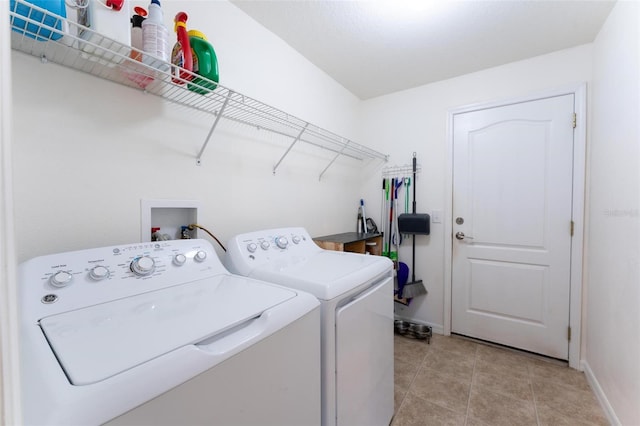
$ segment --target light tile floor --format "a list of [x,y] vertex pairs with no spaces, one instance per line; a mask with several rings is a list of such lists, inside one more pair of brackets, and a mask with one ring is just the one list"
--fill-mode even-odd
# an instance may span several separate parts
[[606,418],[589,386],[583,373],[569,368],[567,364],[504,348],[495,347],[458,337],[433,336],[430,342],[395,335],[395,413],[392,426],[452,425],[469,426],[529,425],[540,426],[608,425]]

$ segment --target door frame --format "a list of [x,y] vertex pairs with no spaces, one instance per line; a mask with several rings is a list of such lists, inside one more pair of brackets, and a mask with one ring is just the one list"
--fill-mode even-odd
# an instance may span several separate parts
[[12,115],[11,56],[9,16],[9,8],[1,1],[0,14],[0,72],[0,424],[22,424],[19,352],[19,327],[16,278],[17,268],[14,231],[12,169],[12,147],[11,143],[12,133],[11,119]]
[[548,90],[520,97],[458,107],[448,110],[447,127],[447,150],[445,188],[444,229],[444,305],[443,331],[445,335],[451,335],[452,295],[452,249],[453,227],[452,219],[453,205],[453,123],[455,115],[484,109],[504,106],[570,94],[574,94],[575,110],[577,117],[576,127],[574,132],[572,221],[574,221],[574,232],[571,249],[570,268],[570,290],[569,323],[571,330],[571,339],[569,343],[569,366],[575,369],[581,370],[580,356],[582,331],[582,304],[585,204],[586,172],[586,107],[587,83],[578,83],[571,86]]

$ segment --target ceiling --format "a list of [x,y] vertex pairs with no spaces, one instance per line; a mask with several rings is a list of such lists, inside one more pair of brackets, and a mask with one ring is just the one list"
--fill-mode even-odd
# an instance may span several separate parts
[[476,0],[343,0],[339,1],[319,0],[230,0],[233,4],[278,36],[347,89],[363,100],[504,64],[592,42],[614,5],[612,0],[506,0],[498,1]]

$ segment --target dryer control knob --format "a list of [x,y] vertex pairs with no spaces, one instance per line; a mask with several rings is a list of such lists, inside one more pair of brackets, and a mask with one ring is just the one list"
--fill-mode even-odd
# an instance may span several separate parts
[[295,244],[299,244],[301,240],[299,236],[295,235],[292,238],[292,242]]
[[247,245],[247,249],[250,253],[254,253],[256,251],[257,247],[258,246],[254,243],[250,243]]
[[279,247],[281,249],[286,249],[288,245],[288,241],[286,237],[282,236],[278,236],[275,241],[278,248]]
[[103,266],[99,265],[94,267],[89,271],[89,276],[93,279],[98,281],[101,280],[108,278],[110,274],[108,268],[107,268]]
[[135,259],[131,262],[130,267],[131,271],[135,274],[139,276],[146,276],[152,274],[155,270],[155,261],[151,257],[147,256],[143,256]]
[[264,240],[260,243],[261,248],[264,250],[268,250],[270,246],[270,243],[268,241]]
[[50,284],[56,287],[65,287],[71,283],[73,277],[71,273],[66,271],[59,271],[51,276],[50,280]]
[[181,253],[177,254],[173,257],[173,263],[177,266],[181,266],[185,264],[187,259],[185,255]]
[[198,262],[203,262],[207,257],[207,253],[204,251],[201,250],[197,252],[194,257],[194,260]]

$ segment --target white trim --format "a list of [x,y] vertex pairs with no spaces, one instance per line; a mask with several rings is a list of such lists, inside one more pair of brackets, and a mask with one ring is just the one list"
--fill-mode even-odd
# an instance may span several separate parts
[[443,334],[448,337],[451,333],[452,287],[452,236],[453,225],[452,221],[453,203],[453,118],[457,110],[452,110],[448,112],[447,121],[447,150],[446,155],[445,198],[443,230],[444,240],[444,292],[444,303]]
[[604,391],[600,385],[597,379],[586,360],[581,363],[582,369],[584,372],[588,383],[594,393],[610,424],[616,426],[620,426],[621,423],[617,416]]
[[572,219],[574,223],[574,234],[572,244],[571,264],[570,301],[570,317],[569,322],[572,332],[572,339],[569,345],[569,364],[571,368],[581,369],[582,310],[583,268],[584,251],[586,178],[586,148],[587,98],[587,85],[583,83],[575,88],[573,92],[575,96],[575,111],[578,117],[574,135],[573,201]]
[[9,9],[6,2],[1,2],[0,13],[0,70],[0,424],[13,425],[22,423],[20,398],[19,335],[16,287],[17,269],[14,238],[11,138],[11,110],[12,106],[11,85],[11,53],[9,24]]
[[575,223],[571,257],[570,308],[570,316],[569,320],[572,331],[572,339],[569,343],[569,366],[576,369],[582,369],[580,361],[581,357],[582,319],[582,292],[583,286],[582,271],[584,248],[584,208],[586,169],[586,107],[587,87],[585,82],[566,87],[544,91],[529,95],[505,100],[464,106],[448,110],[447,131],[447,171],[445,185],[445,192],[446,196],[444,218],[444,307],[443,332],[446,336],[451,334],[452,248],[452,229],[453,161],[453,120],[455,115],[463,113],[570,94],[575,96],[575,110],[578,116],[576,128],[574,132],[573,207],[572,218]]

